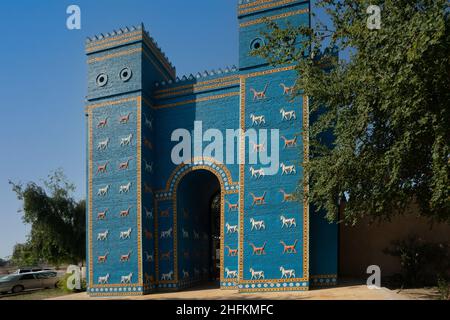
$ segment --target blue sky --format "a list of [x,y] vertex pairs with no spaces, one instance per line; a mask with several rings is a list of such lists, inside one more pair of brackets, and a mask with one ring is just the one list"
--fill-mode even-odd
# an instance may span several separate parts
[[[0,257],[11,255],[14,244],[25,241],[29,228],[22,223],[18,210],[21,206],[8,183],[9,179],[17,182],[40,181],[54,169],[63,168],[68,178],[77,185],[77,198],[85,198],[85,127],[83,109],[86,90],[86,68],[83,48],[85,37],[142,22],[150,33],[157,41],[177,68],[177,74],[181,75],[238,64],[238,38],[235,0],[140,0],[49,0],[43,1],[27,0],[3,1],[0,5],[0,29],[2,33],[2,44],[0,52],[0,106],[1,113],[0,138]],[[71,4],[80,5],[82,23],[81,30],[66,30],[66,8]]]

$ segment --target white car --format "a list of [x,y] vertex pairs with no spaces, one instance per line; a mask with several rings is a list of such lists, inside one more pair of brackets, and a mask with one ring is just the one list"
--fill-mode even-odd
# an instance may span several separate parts
[[22,268],[17,270],[12,274],[19,274],[35,272],[44,271],[53,271],[50,269],[36,268],[32,267],[34,268]]
[[37,272],[34,272],[18,274],[11,274],[0,278],[0,293],[10,293],[8,292],[17,293],[21,292],[25,290],[47,288],[55,288],[60,278],[60,277],[56,271],[41,271]]

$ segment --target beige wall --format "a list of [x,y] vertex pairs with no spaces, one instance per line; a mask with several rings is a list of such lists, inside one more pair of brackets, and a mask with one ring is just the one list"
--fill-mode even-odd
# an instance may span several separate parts
[[340,225],[340,251],[339,264],[341,277],[362,277],[366,278],[366,268],[370,265],[378,265],[381,269],[382,277],[391,275],[400,271],[399,259],[383,253],[383,249],[389,246],[392,240],[404,239],[413,234],[419,235],[422,239],[432,242],[438,242],[442,241],[450,243],[450,224],[435,224],[430,230],[430,226],[426,219],[411,215],[393,217],[392,221],[380,224],[369,225],[367,221],[363,221],[354,227]]

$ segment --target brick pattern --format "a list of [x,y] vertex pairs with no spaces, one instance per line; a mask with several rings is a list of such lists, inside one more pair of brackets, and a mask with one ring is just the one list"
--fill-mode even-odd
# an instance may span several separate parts
[[[241,4],[240,31],[240,69],[198,78],[191,76],[183,81],[177,79],[169,62],[154,47],[144,30],[130,31],[130,37],[116,34],[109,39],[97,39],[88,44],[88,102],[86,108],[88,132],[88,222],[88,292],[92,295],[132,295],[150,293],[156,290],[177,290],[191,286],[210,275],[210,225],[205,214],[206,202],[201,198],[202,204],[191,202],[201,194],[210,197],[213,190],[203,189],[215,180],[220,187],[220,284],[222,289],[238,289],[243,292],[306,290],[310,287],[310,267],[312,274],[336,275],[336,242],[333,229],[314,218],[311,237],[309,204],[292,200],[296,184],[303,182],[308,188],[304,164],[308,159],[307,129],[309,124],[308,101],[305,96],[292,99],[291,92],[297,75],[292,66],[271,68],[258,58],[249,56],[251,42],[260,35],[262,18],[269,17],[282,23],[309,24],[309,2],[274,0]],[[276,175],[262,175],[257,170],[265,166],[259,157],[256,163],[239,164],[236,156],[233,164],[220,164],[218,159],[191,154],[192,162],[188,164],[173,164],[170,151],[178,143],[171,140],[172,131],[181,128],[193,132],[195,121],[202,121],[203,131],[212,128],[219,130],[225,138],[227,129],[260,130],[279,129],[279,137],[275,137],[280,146]],[[243,139],[232,143],[235,150],[247,155],[252,150],[261,151]],[[313,284],[334,284],[336,277],[316,276]],[[273,142],[270,134],[257,143],[270,152]],[[132,77],[125,81],[119,76],[124,67],[132,71]],[[99,87],[97,79],[100,73],[107,76],[106,84]],[[327,246],[318,245],[318,238],[327,240]]]

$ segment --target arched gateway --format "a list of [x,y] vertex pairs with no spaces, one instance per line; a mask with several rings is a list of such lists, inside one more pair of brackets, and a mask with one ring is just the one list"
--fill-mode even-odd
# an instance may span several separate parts
[[[309,118],[307,97],[292,98],[291,93],[297,75],[293,66],[271,67],[264,60],[249,55],[251,50],[265,43],[260,34],[265,28],[264,17],[282,24],[309,25],[309,1],[267,1],[251,0],[238,5],[240,42],[239,68],[235,67],[178,78],[174,68],[142,25],[87,39],[86,50],[88,57],[88,90],[86,110],[88,133],[87,183],[88,187],[87,219],[88,291],[91,295],[137,295],[162,290],[177,290],[206,281],[217,281],[222,289],[237,289],[243,292],[286,290],[305,290],[314,285],[334,285],[337,278],[337,227],[323,220],[323,213],[315,213],[307,203],[294,199],[295,188],[299,183],[308,188],[302,165],[308,160],[309,148],[307,137]],[[212,139],[205,130],[224,136],[231,130],[277,130],[279,136],[273,134],[253,144],[238,136],[236,140],[227,140],[223,156],[196,156],[178,166],[173,160],[172,151],[179,141],[173,141],[173,133],[180,129],[203,137],[202,150]],[[256,163],[237,162],[237,149],[244,154],[270,152],[274,170],[269,174],[259,156]],[[273,146],[279,144],[279,151],[274,154]],[[203,126],[198,133],[197,123]]]
[[[168,230],[173,226],[174,237],[169,242],[161,241],[159,248],[164,247],[163,243],[166,242],[163,253],[174,252],[174,264],[169,264],[166,269],[175,270],[173,279],[165,279],[160,281],[160,287],[164,288],[185,287],[199,282],[216,280],[216,272],[219,271],[219,278],[224,285],[231,283],[236,287],[236,282],[221,278],[224,262],[224,231],[225,219],[232,221],[231,217],[225,216],[224,204],[237,194],[240,185],[232,180],[231,172],[223,164],[219,164],[213,158],[193,158],[190,163],[177,166],[172,173],[166,185],[165,189],[155,192],[156,208],[160,208],[156,216],[161,217],[161,211],[173,209],[173,215],[169,215],[170,221],[165,228],[160,226],[164,221],[156,219],[156,230]],[[211,210],[211,202],[217,193],[219,198],[219,208],[218,217],[213,217]],[[237,223],[238,208],[234,208],[235,219]],[[218,232],[213,228],[212,223],[219,225]],[[157,269],[156,274],[158,279],[162,277]],[[230,263],[237,266],[237,259]],[[220,254],[217,254],[216,249],[220,249]],[[213,239],[215,235],[219,239]],[[235,243],[238,240],[236,235]]]

